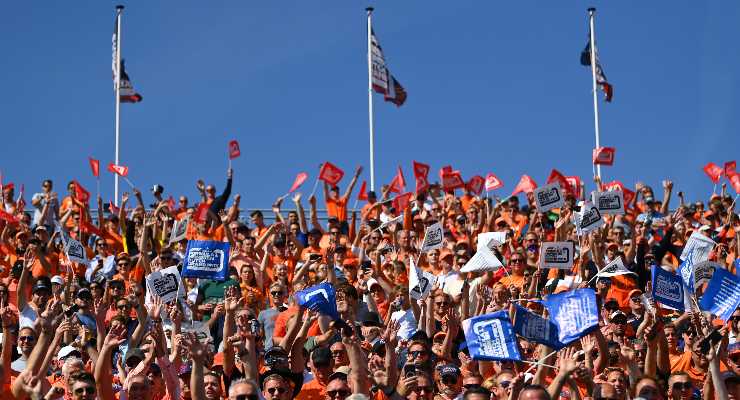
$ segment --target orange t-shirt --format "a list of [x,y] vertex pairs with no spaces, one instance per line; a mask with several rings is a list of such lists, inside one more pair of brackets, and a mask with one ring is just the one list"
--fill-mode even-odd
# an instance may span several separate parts
[[[287,323],[290,318],[298,311],[298,307],[294,305],[294,306],[289,307],[286,311],[280,312],[276,318],[274,326],[273,337],[281,338],[285,336],[287,332]],[[309,329],[307,335],[309,337],[316,336],[322,334],[321,330],[318,323],[318,320],[315,320]],[[274,341],[273,343],[277,345],[278,343]]]
[[327,215],[335,217],[340,221],[347,221],[347,198],[341,197],[336,200],[331,198],[327,199],[326,198]]
[[325,399],[326,395],[326,385],[321,384],[315,376],[314,379],[307,383],[302,386],[301,390],[295,398],[297,400],[321,400]]

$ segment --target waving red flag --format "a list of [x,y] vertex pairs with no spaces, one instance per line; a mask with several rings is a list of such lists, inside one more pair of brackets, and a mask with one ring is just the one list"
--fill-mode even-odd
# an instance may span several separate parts
[[546,184],[549,184],[555,182],[559,183],[562,189],[567,190],[568,190],[569,186],[569,184],[566,177],[556,169],[552,169],[550,174],[547,180]]
[[456,170],[442,173],[442,187],[444,191],[452,191],[456,189],[465,187],[465,183],[460,172]]
[[733,172],[728,178],[733,188],[737,194],[740,194],[740,176],[737,172]]
[[90,194],[78,181],[74,180],[73,180],[75,187],[75,193],[77,200],[78,200],[83,203],[88,203],[90,198]]
[[736,161],[732,160],[734,161],[729,161],[724,163],[724,175],[728,178],[732,176],[732,174],[736,172]]
[[615,180],[608,183],[602,184],[603,190],[619,190],[623,192],[624,201],[626,208],[635,199],[636,193],[630,190],[625,188],[623,184],[619,180]]
[[495,174],[491,173],[489,173],[486,178],[485,185],[485,190],[487,191],[494,190],[498,188],[503,187],[503,183]]
[[2,209],[0,209],[0,220],[3,220],[11,224],[15,224],[19,222],[18,218]]
[[344,175],[344,171],[338,167],[327,161],[328,162],[323,163],[319,175],[319,179],[324,181],[331,186],[335,186],[342,179]]
[[294,181],[294,182],[289,191],[289,193],[291,193],[298,189],[307,179],[308,178],[308,174],[304,172],[299,172],[301,173],[298,173]]
[[119,165],[116,165],[112,163],[109,163],[107,170],[118,175],[124,177],[128,175],[128,167]]
[[416,192],[418,193],[426,191],[429,187],[428,175],[430,170],[430,166],[426,164],[415,161],[413,161],[413,169],[415,180],[416,188]]
[[521,192],[528,193],[533,192],[537,187],[536,182],[529,176],[525,174],[520,179],[520,180],[514,189],[512,196],[516,195]]
[[406,183],[400,165],[397,170],[397,174],[394,177],[390,184],[389,191],[390,192],[401,194],[405,189]]
[[229,155],[229,159],[234,159],[240,156],[241,153],[240,150],[239,144],[237,140],[231,140],[229,143],[228,147]]
[[89,161],[92,172],[95,177],[99,177],[99,160],[94,159],[91,157],[89,157]]
[[411,200],[414,193],[408,192],[403,194],[396,196],[392,202],[392,204],[396,211],[399,214],[404,210]]
[[475,193],[476,195],[480,195],[484,189],[485,181],[483,177],[479,175],[474,175],[476,176],[471,177],[465,187],[471,192]]
[[363,180],[360,189],[358,193],[357,200],[360,201],[367,201],[368,199],[367,189],[367,185],[366,181]]
[[615,147],[600,147],[593,150],[593,164],[607,165],[609,166],[613,165],[614,160],[615,156]]
[[713,162],[709,162],[708,164],[703,167],[704,173],[705,172],[713,183],[718,183],[722,174],[723,174],[724,170]]
[[197,223],[202,223],[206,221],[208,216],[209,206],[207,203],[204,202],[199,204],[194,214],[193,220]]
[[568,185],[566,189],[569,194],[576,198],[580,198],[581,189],[581,181],[579,176],[566,176],[565,178]]

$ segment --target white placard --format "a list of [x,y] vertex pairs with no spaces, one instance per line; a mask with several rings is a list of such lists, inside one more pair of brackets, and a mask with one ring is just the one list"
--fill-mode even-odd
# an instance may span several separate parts
[[621,256],[618,256],[610,262],[600,271],[597,274],[598,277],[611,277],[620,275],[631,274],[635,274],[624,266]]
[[166,303],[176,299],[182,281],[177,266],[173,266],[154,272],[146,276],[147,287],[151,293],[158,296]]
[[592,194],[592,202],[602,214],[611,214],[613,215],[625,213],[624,206],[623,191],[610,191],[602,192],[594,191]]
[[187,234],[187,231],[190,220],[190,216],[188,215],[183,219],[179,221],[175,221],[174,225],[172,229],[169,244],[175,243],[185,239]]
[[422,245],[421,252],[426,252],[430,251],[434,249],[441,248],[444,240],[444,237],[442,225],[439,221],[426,228],[425,233],[424,239]]
[[718,263],[713,261],[703,261],[699,263],[694,265],[694,288],[695,288],[704,283],[710,281],[716,269],[724,268]]
[[559,183],[552,183],[535,189],[534,194],[537,210],[540,212],[545,212],[555,208],[560,208],[564,204],[564,200]]
[[595,230],[604,225],[605,222],[601,214],[596,206],[589,202],[584,202],[580,212],[574,212],[574,223],[576,227],[578,235],[583,235]]
[[479,234],[477,238],[477,249],[484,247],[492,250],[493,248],[506,243],[506,232],[485,232]]
[[693,232],[685,246],[680,257],[681,260],[685,260],[693,250],[692,262],[695,264],[705,261],[709,258],[709,254],[715,245],[715,242],[710,239],[699,232]]
[[574,254],[574,246],[572,242],[543,242],[541,248],[540,261],[541,267],[546,268],[569,269],[573,268]]
[[86,251],[84,246],[78,241],[68,236],[67,238],[64,249],[68,259],[72,262],[75,262],[88,265],[89,261],[86,256]]
[[426,298],[430,292],[437,278],[433,274],[419,270],[412,258],[410,261],[409,286],[410,290],[409,293],[412,298],[418,300]]
[[478,249],[474,256],[470,258],[466,264],[460,269],[461,273],[484,271],[495,271],[503,266],[501,262],[490,249],[486,247],[483,247]]

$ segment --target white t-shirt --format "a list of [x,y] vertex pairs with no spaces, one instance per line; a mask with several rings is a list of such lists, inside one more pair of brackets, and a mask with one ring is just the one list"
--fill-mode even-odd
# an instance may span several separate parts
[[392,321],[400,321],[399,330],[397,336],[398,338],[408,340],[417,330],[417,322],[415,319],[413,312],[411,308],[407,310],[401,310],[394,312],[391,316]]

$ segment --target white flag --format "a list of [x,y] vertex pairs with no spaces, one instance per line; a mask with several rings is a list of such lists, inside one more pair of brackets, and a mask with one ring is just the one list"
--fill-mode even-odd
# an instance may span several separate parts
[[403,218],[403,214],[400,214],[400,215],[389,220],[383,223],[377,228],[375,229],[378,230],[383,229],[393,224],[402,222]]
[[503,245],[506,241],[506,232],[485,232],[479,234],[477,238],[477,249],[484,247],[491,249],[496,246]]
[[622,260],[620,255],[606,265],[602,270],[598,272],[596,276],[601,277],[611,277],[620,275],[631,274],[635,273],[626,268]]
[[680,257],[681,260],[686,260],[690,253],[693,251],[692,261],[695,265],[700,262],[705,261],[709,258],[709,254],[715,245],[715,242],[709,238],[698,232],[694,232],[687,241]]
[[459,270],[463,273],[469,272],[488,271],[495,271],[503,266],[501,262],[490,249],[486,247],[483,247],[478,249],[474,256]]
[[441,248],[443,243],[444,238],[442,225],[439,221],[426,228],[425,233],[424,239],[422,245],[421,252],[426,252],[430,251],[434,249]]
[[575,212],[573,216],[576,227],[577,233],[580,236],[588,233],[604,225],[605,222],[601,214],[596,206],[589,202],[584,202],[580,212]]
[[190,216],[188,216],[183,219],[179,221],[175,221],[174,225],[172,229],[170,239],[169,241],[170,245],[174,243],[178,242],[186,238],[187,231],[188,225],[190,221]]
[[410,260],[409,285],[409,293],[411,297],[417,300],[424,299],[430,292],[436,278],[433,274],[419,270],[412,257]]
[[86,251],[84,246],[78,241],[70,237],[66,240],[64,249],[66,254],[68,258],[71,262],[75,262],[88,265],[89,261],[86,256]]

